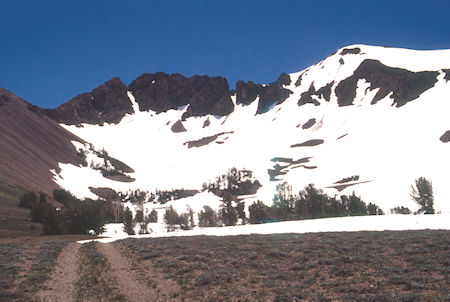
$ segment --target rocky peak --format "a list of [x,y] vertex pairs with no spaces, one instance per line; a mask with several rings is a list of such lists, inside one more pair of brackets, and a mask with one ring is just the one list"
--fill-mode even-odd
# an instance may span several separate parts
[[265,112],[269,109],[271,105],[276,104],[281,104],[288,98],[292,91],[283,87],[283,85],[289,85],[291,82],[290,76],[288,74],[282,73],[278,79],[278,80],[268,85],[255,84],[254,82],[250,81],[246,83],[243,81],[238,81],[236,85],[236,99],[238,104],[243,104],[247,105],[251,103],[259,96],[259,101],[258,105],[257,114],[260,114]]
[[47,115],[58,122],[68,124],[75,124],[88,123],[93,124],[114,123],[118,123],[126,113],[133,113],[133,109],[130,101],[127,95],[127,87],[120,79],[116,77],[104,83],[90,92],[80,94],[64,104],[55,109],[49,109],[45,110]]
[[224,116],[230,114],[233,110],[233,104],[230,97],[231,93],[226,79],[222,77],[199,76],[197,75],[187,78],[180,74],[168,74],[161,72],[152,74],[148,73],[142,75],[132,82],[129,86],[130,91],[132,92],[141,111],[152,110],[158,113],[166,111],[170,109],[176,109],[181,106],[189,105],[188,109],[183,118],[190,116],[203,116],[209,114]]

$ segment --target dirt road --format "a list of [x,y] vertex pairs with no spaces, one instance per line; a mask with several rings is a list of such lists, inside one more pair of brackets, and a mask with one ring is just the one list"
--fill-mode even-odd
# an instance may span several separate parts
[[[159,298],[160,294],[156,287],[152,288],[145,284],[145,279],[138,280],[138,272],[134,269],[130,260],[122,255],[112,243],[96,243],[94,249],[95,253],[84,254],[93,259],[88,268],[85,262],[81,261],[80,243],[69,243],[62,251],[58,257],[50,278],[44,285],[42,290],[37,293],[34,298],[38,301],[54,302],[91,301],[98,301],[104,299],[104,301],[127,301],[131,302],[150,301],[166,301],[168,300]],[[94,295],[90,296],[88,291],[93,291]]]
[[49,281],[47,281],[43,289],[36,294],[38,300],[50,302],[65,301],[69,302],[74,301],[75,283],[77,279],[79,251],[80,244],[75,242],[73,243],[69,243],[62,251],[57,260],[56,264]]

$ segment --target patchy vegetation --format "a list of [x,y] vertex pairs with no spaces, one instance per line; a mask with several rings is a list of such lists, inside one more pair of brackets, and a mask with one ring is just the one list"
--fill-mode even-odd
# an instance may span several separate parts
[[444,301],[448,296],[448,254],[450,247],[450,232],[446,231],[426,231],[387,232],[368,232],[262,235],[218,237],[191,237],[136,239],[127,239],[116,243],[127,255],[131,254],[136,263],[136,268],[156,267],[166,280],[177,282],[180,286],[179,299],[186,301],[291,301],[300,300],[323,301],[346,301],[353,300],[376,301]]
[[98,151],[91,146],[91,151],[95,153],[98,157],[103,159],[103,163],[95,163],[91,162],[90,167],[93,169],[98,170],[102,173],[103,177],[118,181],[131,182],[135,180],[135,179],[125,174],[128,173],[132,173],[135,171],[131,167],[120,161],[111,157],[105,149]]
[[38,197],[34,192],[30,192],[23,194],[18,205],[21,207],[30,209],[30,214],[32,222],[42,223],[42,229],[43,233],[48,235],[67,234],[86,234],[88,230],[94,230],[97,234],[102,232],[105,221],[105,213],[107,208],[107,204],[97,200],[85,199],[81,200],[77,198],[70,193],[62,189],[55,189],[53,193],[53,198],[63,206],[57,208],[48,202],[46,195],[41,193]]
[[48,242],[42,242],[8,243],[0,244],[0,301],[31,301],[34,294],[40,289],[42,285],[49,277],[58,256],[62,249],[68,243],[63,241],[52,241]]
[[126,301],[125,297],[118,291],[116,281],[109,275],[111,267],[106,258],[96,250],[96,243],[91,242],[81,246],[80,251],[80,259],[78,275],[78,279],[76,285],[75,301],[118,301],[122,302]]

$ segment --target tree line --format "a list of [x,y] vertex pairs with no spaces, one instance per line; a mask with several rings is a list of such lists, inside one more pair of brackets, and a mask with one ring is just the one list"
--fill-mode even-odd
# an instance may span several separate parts
[[[198,227],[216,227],[237,225],[238,221],[242,224],[257,224],[270,222],[296,220],[335,217],[372,215],[384,215],[384,211],[377,204],[365,202],[353,192],[351,195],[329,196],[320,189],[315,188],[313,184],[307,186],[297,194],[292,194],[292,188],[286,181],[277,186],[271,207],[259,200],[248,207],[249,217],[245,211],[245,204],[241,202],[234,202],[225,194],[220,208],[218,212],[206,205],[198,214]],[[411,189],[410,197],[421,207],[414,214],[435,214],[432,182],[422,177],[417,179]],[[194,228],[194,223],[192,210],[179,214],[172,206],[165,212],[164,219],[169,232],[178,228],[185,230]],[[401,206],[390,209],[390,213],[401,214],[412,214],[409,208]]]
[[[334,217],[370,215],[384,215],[383,210],[373,203],[367,203],[354,193],[337,197],[330,197],[312,184],[307,186],[296,194],[292,194],[292,187],[286,182],[279,184],[276,188],[276,193],[270,206],[259,200],[248,206],[248,217],[243,201],[237,201],[229,189],[236,188],[240,180],[248,181],[252,174],[241,174],[245,177],[239,177],[240,171],[232,171],[218,180],[227,188],[222,191],[222,204],[218,212],[206,205],[197,215],[199,227],[208,227],[231,226],[238,224],[256,224],[269,222]],[[147,233],[148,224],[158,222],[158,213],[154,208],[149,214],[144,214],[144,200],[147,193],[139,191],[133,192],[127,198],[136,205],[135,216],[128,207],[124,209],[121,204],[118,212],[113,203],[100,200],[84,199],[78,199],[69,192],[62,189],[55,189],[52,198],[62,206],[56,207],[48,201],[46,195],[32,192],[25,193],[21,198],[19,206],[30,209],[31,220],[43,224],[43,234],[85,234],[90,230],[94,230],[97,234],[102,232],[104,224],[108,222],[123,222],[125,231],[129,234],[134,234],[136,225],[140,226],[139,233]],[[432,182],[420,176],[412,186],[410,196],[420,207],[414,214],[435,214]],[[189,206],[184,213],[179,213],[171,206],[165,210],[164,221],[169,232],[178,229],[188,230],[195,227],[194,212]],[[390,213],[403,214],[412,214],[411,210],[403,206],[390,209]]]
[[93,230],[98,234],[102,232],[105,222],[112,220],[113,212],[112,208],[106,203],[102,201],[89,199],[78,199],[69,192],[62,189],[55,189],[53,192],[53,199],[61,204],[61,207],[57,207],[50,203],[46,195],[42,193],[38,195],[33,192],[26,193],[20,198],[19,206],[30,209],[31,221],[41,223],[43,226],[42,230],[44,234],[52,235],[61,234],[86,234],[89,230]]

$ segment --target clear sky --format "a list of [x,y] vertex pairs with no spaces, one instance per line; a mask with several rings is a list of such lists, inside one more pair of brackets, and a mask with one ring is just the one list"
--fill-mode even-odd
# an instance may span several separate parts
[[371,1],[325,0],[222,0],[163,0],[157,1],[117,0],[44,0],[0,0],[0,85],[34,104],[47,108],[56,107],[82,92],[89,91],[116,75],[127,84],[143,73],[162,71],[169,73],[179,72],[187,76],[196,74],[226,77],[232,89],[238,79],[251,80],[260,83],[269,83],[277,79],[280,73],[299,71],[319,61],[343,46],[358,43],[418,49],[433,49],[450,48],[450,1],[382,0]]

